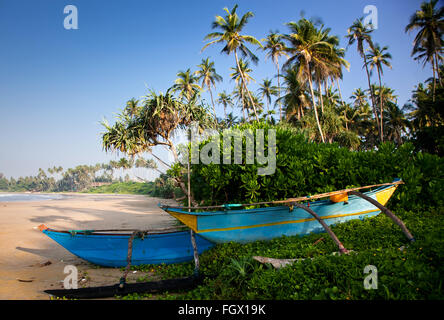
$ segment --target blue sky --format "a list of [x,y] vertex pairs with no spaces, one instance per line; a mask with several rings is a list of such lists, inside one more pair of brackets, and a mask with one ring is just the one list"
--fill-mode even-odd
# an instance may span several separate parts
[[[389,46],[393,68],[385,70],[383,82],[395,90],[400,106],[407,102],[415,85],[431,76],[430,67],[424,68],[410,57],[414,34],[405,34],[404,29],[410,16],[419,8],[421,1],[317,0],[310,1],[282,0],[269,1],[253,0],[223,1],[219,0],[161,1],[102,1],[96,0],[82,1],[42,0],[36,1],[0,0],[0,171],[8,177],[35,175],[40,167],[45,169],[57,165],[67,168],[82,164],[93,164],[119,158],[117,154],[107,154],[101,149],[100,134],[103,130],[99,122],[104,118],[112,121],[115,113],[132,97],[138,98],[146,94],[148,88],[164,91],[172,85],[179,70],[195,69],[202,59],[208,57],[215,61],[216,70],[225,79],[217,88],[217,93],[224,89],[231,93],[234,83],[229,79],[230,69],[234,64],[234,57],[220,54],[221,46],[210,47],[201,54],[205,35],[211,31],[211,24],[215,16],[224,14],[223,7],[232,8],[236,2],[239,6],[239,15],[251,10],[254,14],[244,32],[262,40],[270,30],[288,31],[284,23],[298,20],[302,10],[306,17],[319,17],[332,33],[340,37],[342,46],[346,47],[345,32],[357,17],[364,16],[363,10],[366,5],[375,5],[378,9],[378,29],[373,34],[374,41]],[[362,60],[356,52],[356,45],[348,49],[346,58],[351,64],[350,72],[345,71],[342,87],[344,97],[349,97],[355,88],[368,86],[362,67]],[[275,74],[275,67],[261,52],[257,51],[260,61],[253,69],[252,77],[258,82],[267,77],[272,78]],[[74,4],[78,10],[78,30],[66,30],[63,26],[65,5]],[[218,115],[223,115],[223,107],[217,107]],[[257,83],[253,83],[250,88],[257,91]]]

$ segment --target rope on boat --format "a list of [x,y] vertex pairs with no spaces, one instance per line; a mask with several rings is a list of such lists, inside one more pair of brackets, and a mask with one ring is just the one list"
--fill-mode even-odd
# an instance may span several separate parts
[[174,209],[193,210],[216,209],[228,209],[234,207],[242,207],[259,205],[274,204],[283,204],[318,199],[340,194],[349,193],[355,191],[377,187],[404,184],[403,180],[380,184],[371,185],[360,187],[346,189],[324,193],[311,196],[304,196],[295,198],[291,198],[284,200],[277,200],[273,201],[252,203],[242,204],[232,204],[194,207],[161,205],[161,208],[166,209],[170,208]]
[[135,237],[139,237],[143,239],[146,234],[147,236],[148,232],[146,231],[141,231],[135,230],[131,235],[128,241],[128,245],[127,264],[124,273],[120,279],[119,285],[119,289],[123,289],[125,285],[127,276],[129,272],[131,266],[132,254],[133,241]]
[[[132,257],[133,242],[135,238],[140,238],[143,240],[146,235],[152,234],[150,230],[140,231],[142,230],[135,230],[131,235],[128,240],[128,244],[127,263],[125,270],[119,282],[119,289],[123,290],[126,283],[126,279],[131,267]],[[190,234],[191,242],[193,247],[195,267],[194,274],[195,277],[198,277],[199,271],[199,261],[198,250],[193,230],[190,230]]]

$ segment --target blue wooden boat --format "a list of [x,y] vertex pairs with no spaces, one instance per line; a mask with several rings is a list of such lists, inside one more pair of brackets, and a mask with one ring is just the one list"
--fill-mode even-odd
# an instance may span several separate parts
[[[322,225],[304,209],[291,205],[301,201],[331,197],[326,200],[318,200],[304,204],[314,211],[328,226],[356,219],[361,219],[377,215],[381,212],[378,207],[358,196],[347,194],[356,190],[375,186],[364,187],[337,191],[310,197],[304,197],[271,202],[279,206],[258,207],[251,209],[243,209],[246,205],[225,205],[201,208],[195,207],[173,207],[159,204],[162,209],[188,226],[198,235],[215,243],[233,242],[245,243],[258,240],[268,240],[283,236],[305,235],[325,231]],[[387,203],[401,181],[397,179],[391,183],[381,184],[378,188],[363,194],[375,200],[383,206]],[[194,209],[206,209],[202,212],[190,211]],[[271,203],[256,203],[255,206]]]
[[[98,265],[109,267],[127,267],[128,243],[131,233],[113,233],[83,230],[75,231],[63,231],[51,229],[41,224],[40,230],[67,250],[77,256],[85,260]],[[193,260],[193,248],[191,243],[189,231],[177,231],[175,232],[166,232],[154,233],[146,235],[143,238],[135,237],[132,244],[132,256],[131,265],[152,264],[168,264],[185,262]],[[196,234],[196,242],[199,254],[211,248],[214,244]]]

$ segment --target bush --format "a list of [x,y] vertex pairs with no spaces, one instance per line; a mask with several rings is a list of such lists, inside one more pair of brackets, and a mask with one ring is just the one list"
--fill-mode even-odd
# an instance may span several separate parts
[[405,143],[398,148],[392,143],[383,143],[378,150],[368,151],[351,151],[336,144],[321,144],[310,142],[302,135],[289,128],[260,123],[243,125],[236,127],[242,130],[251,129],[275,129],[277,149],[276,162],[276,170],[273,175],[261,176],[257,174],[258,163],[252,164],[245,164],[245,138],[243,142],[243,164],[196,164],[192,165],[192,189],[197,201],[207,204],[239,203],[280,200],[292,197],[302,196],[354,187],[390,182],[395,178],[401,178],[406,184],[401,186],[392,199],[391,205],[396,205],[406,209],[413,209],[424,204],[438,206],[444,204],[441,195],[444,190],[444,163],[442,158],[425,153],[414,153],[413,144]]

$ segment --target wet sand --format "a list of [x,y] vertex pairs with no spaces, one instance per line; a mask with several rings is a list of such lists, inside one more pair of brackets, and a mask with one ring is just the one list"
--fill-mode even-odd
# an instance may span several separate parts
[[[98,268],[75,256],[36,229],[37,225],[44,224],[50,228],[71,229],[115,229],[168,227],[175,224],[175,220],[156,206],[159,202],[174,204],[172,200],[154,198],[138,195],[119,195],[73,194],[61,200],[34,201],[24,202],[0,202],[0,299],[47,299],[51,298],[42,290],[63,288],[64,270],[65,265],[74,265],[78,267],[79,273],[79,287],[86,286],[109,285],[117,283],[122,274],[119,268]],[[139,272],[129,274],[128,282],[144,275]]]

